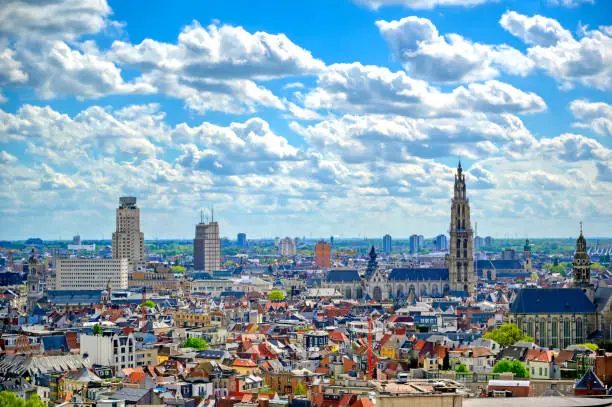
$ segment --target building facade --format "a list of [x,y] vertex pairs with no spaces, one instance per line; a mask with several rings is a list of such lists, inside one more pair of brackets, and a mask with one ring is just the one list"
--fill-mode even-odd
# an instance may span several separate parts
[[129,263],[127,258],[117,259],[102,259],[74,258],[62,259],[60,258],[56,260],[55,276],[53,286],[55,290],[93,290],[105,288],[109,282],[114,289],[127,289],[128,285]]
[[126,336],[112,335],[91,335],[81,334],[80,339],[80,355],[89,359],[92,364],[106,366],[114,367],[115,369],[132,368],[136,367],[136,343],[132,333]]
[[289,237],[285,237],[285,238],[280,240],[279,245],[280,254],[283,256],[287,257],[291,257],[296,255],[296,245],[295,240]]
[[219,270],[221,266],[221,244],[219,236],[219,226],[217,222],[213,221],[207,223],[201,222],[196,225],[196,230],[194,242],[194,270],[211,271]]
[[242,248],[247,248],[247,238],[245,233],[238,233],[237,236],[237,245]]
[[447,260],[451,290],[456,291],[465,291],[473,295],[476,281],[474,270],[473,245],[473,232],[471,226],[469,198],[467,198],[466,191],[465,175],[463,174],[461,163],[459,163],[455,177],[454,190],[454,195],[452,199],[451,210],[450,241],[449,254]]
[[315,246],[315,261],[317,266],[320,267],[327,268],[331,267],[331,245],[324,241],[319,241]]
[[383,252],[388,255],[389,254],[392,252],[392,239],[391,235],[387,234],[383,236]]
[[448,240],[446,235],[442,234],[441,234],[437,236],[436,237],[434,241],[435,249],[438,251],[447,251],[448,249]]
[[119,207],[116,211],[116,230],[112,236],[112,255],[113,259],[119,259],[126,258],[134,270],[137,265],[144,263],[144,235],[140,230],[140,211],[136,204],[136,197],[120,197],[120,202]]
[[414,234],[409,237],[409,244],[410,254],[418,254],[421,248],[420,239],[419,235]]

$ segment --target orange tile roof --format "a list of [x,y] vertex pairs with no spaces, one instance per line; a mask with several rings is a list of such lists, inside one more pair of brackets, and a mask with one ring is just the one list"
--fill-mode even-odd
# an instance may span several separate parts
[[251,360],[249,359],[237,359],[233,362],[232,366],[241,367],[257,367],[257,364]]

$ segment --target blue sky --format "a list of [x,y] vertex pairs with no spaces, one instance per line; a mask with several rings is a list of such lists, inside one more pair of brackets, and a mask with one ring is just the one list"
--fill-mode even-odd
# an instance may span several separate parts
[[114,226],[114,211],[120,195],[137,195],[142,213],[141,226],[147,238],[191,237],[200,208],[214,206],[224,237],[245,231],[250,237],[290,236],[408,236],[414,232],[431,236],[448,230],[452,177],[459,156],[467,171],[473,223],[478,222],[478,234],[500,236],[573,236],[584,219],[587,236],[609,236],[612,223],[612,4],[604,0],[422,0],[220,1],[196,2],[74,0],[8,1],[0,12],[0,207],[1,218],[0,239],[69,237],[79,232],[84,238],[109,238]]

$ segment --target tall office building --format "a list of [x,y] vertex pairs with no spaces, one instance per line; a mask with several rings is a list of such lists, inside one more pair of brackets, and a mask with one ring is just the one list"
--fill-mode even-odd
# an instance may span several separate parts
[[288,237],[283,238],[285,239],[281,239],[279,245],[280,253],[282,256],[291,257],[296,255],[296,243],[293,238]]
[[414,234],[410,236],[409,241],[410,253],[412,254],[418,254],[421,248],[420,240],[420,236],[415,234]]
[[484,239],[480,236],[476,236],[474,239],[474,247],[475,249],[479,249],[484,246],[485,246],[484,241]]
[[219,235],[219,227],[217,222],[215,222],[213,217],[211,222],[205,224],[202,218],[200,223],[196,225],[196,232],[194,242],[194,266],[195,270],[207,271],[211,271],[219,270],[221,257],[220,250],[221,247]]
[[119,207],[116,211],[116,231],[112,236],[112,258],[117,259],[126,258],[133,269],[139,263],[144,262],[144,235],[140,230],[140,210],[136,207],[136,197],[120,197],[119,202]]
[[494,245],[494,238],[490,236],[486,236],[484,240],[484,245],[489,247]]
[[474,294],[476,279],[474,271],[473,242],[473,232],[471,226],[469,198],[467,198],[466,191],[465,175],[463,174],[461,164],[459,163],[455,177],[454,190],[454,195],[452,199],[450,231],[450,250],[447,260],[449,271],[450,288],[454,291],[465,291],[472,295]]
[[315,246],[315,256],[316,266],[323,267],[327,268],[331,267],[331,245],[321,239]]
[[247,241],[246,234],[244,233],[238,233],[237,238],[237,245],[242,248],[246,248],[247,246]]
[[448,243],[447,236],[443,234],[439,234],[441,235],[436,236],[434,243],[435,243],[435,247],[437,251],[447,251],[448,249]]
[[392,237],[388,234],[387,234],[383,236],[383,252],[387,254],[390,254],[392,251]]

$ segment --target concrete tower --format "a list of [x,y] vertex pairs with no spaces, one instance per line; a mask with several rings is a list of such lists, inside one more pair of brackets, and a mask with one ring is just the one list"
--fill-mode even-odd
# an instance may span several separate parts
[[219,227],[218,223],[214,221],[214,214],[210,223],[205,223],[203,217],[201,215],[201,222],[196,225],[196,229],[194,243],[194,269],[200,271],[205,271],[212,272],[220,269],[221,251],[220,247],[221,247],[219,235]]
[[120,203],[119,207],[116,211],[116,231],[112,236],[112,255],[114,259],[127,258],[130,265],[131,269],[135,269],[138,264],[144,263],[144,235],[140,230],[140,210],[136,207],[136,197],[120,197]]
[[465,291],[474,296],[476,281],[474,271],[473,246],[473,233],[470,221],[470,206],[466,194],[465,176],[462,171],[461,163],[459,162],[455,179],[451,210],[450,241],[449,254],[447,258],[449,272],[450,288],[454,291]]

